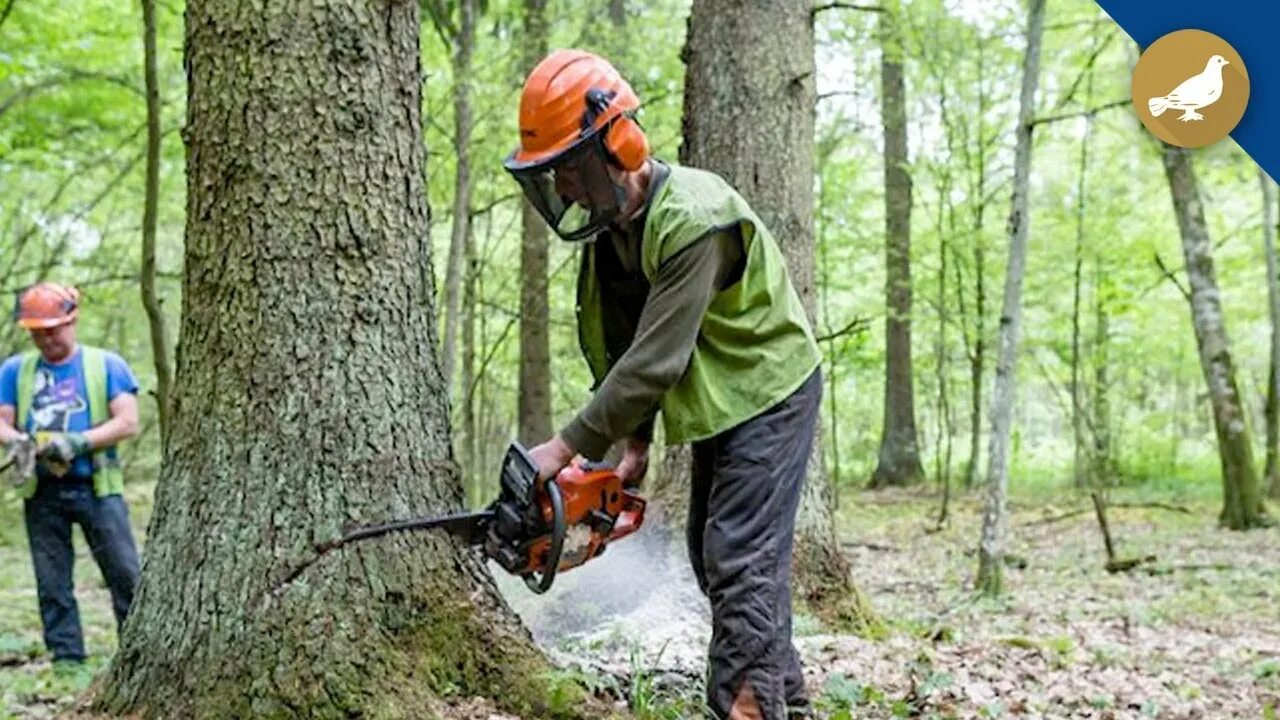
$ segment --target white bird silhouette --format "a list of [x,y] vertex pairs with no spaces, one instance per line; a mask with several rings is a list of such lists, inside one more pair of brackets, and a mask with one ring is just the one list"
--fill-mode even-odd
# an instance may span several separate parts
[[1183,110],[1184,114],[1177,119],[1182,122],[1202,120],[1204,116],[1194,111],[1214,103],[1221,97],[1223,86],[1222,67],[1230,63],[1222,55],[1213,55],[1207,62],[1204,70],[1181,83],[1166,96],[1149,98],[1148,107],[1153,117],[1158,117],[1167,109]]

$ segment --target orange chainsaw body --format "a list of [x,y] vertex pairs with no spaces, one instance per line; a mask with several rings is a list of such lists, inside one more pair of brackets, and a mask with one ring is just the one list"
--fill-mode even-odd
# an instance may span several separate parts
[[[610,542],[634,533],[642,526],[646,503],[642,497],[625,488],[611,467],[569,465],[555,478],[563,499],[566,529],[566,536],[557,571],[562,572],[576,567],[601,554]],[[525,572],[545,572],[551,541],[551,534],[545,534],[530,541],[527,545]],[[553,517],[553,508],[545,493],[540,493],[540,508],[544,521],[550,524]]]

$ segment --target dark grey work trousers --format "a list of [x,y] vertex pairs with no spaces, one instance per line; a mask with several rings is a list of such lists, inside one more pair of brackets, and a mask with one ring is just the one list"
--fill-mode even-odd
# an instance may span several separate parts
[[790,584],[795,518],[816,427],[822,388],[820,371],[816,371],[802,386],[780,403],[743,424],[692,445],[693,464],[687,541],[692,568],[713,609],[707,688],[707,705],[717,718],[727,717],[735,696],[748,683],[767,720],[784,720],[788,705],[807,705],[799,657],[791,641],[792,630]]

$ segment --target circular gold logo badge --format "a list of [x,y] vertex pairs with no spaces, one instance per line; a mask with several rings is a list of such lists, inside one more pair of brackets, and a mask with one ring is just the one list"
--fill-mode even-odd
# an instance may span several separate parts
[[1250,90],[1248,76],[1243,60],[1231,45],[1212,33],[1194,29],[1184,29],[1163,36],[1145,50],[1134,69],[1131,88],[1134,108],[1145,127],[1162,140],[1173,145],[1190,148],[1201,147],[1220,140],[1233,130],[1245,112]]

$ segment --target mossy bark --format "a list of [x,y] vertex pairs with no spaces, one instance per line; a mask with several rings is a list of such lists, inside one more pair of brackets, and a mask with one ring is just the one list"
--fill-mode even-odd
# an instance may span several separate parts
[[793,597],[798,606],[809,611],[832,629],[856,634],[866,637],[877,637],[883,634],[884,626],[867,598],[854,582],[851,564],[844,553],[836,532],[833,512],[834,494],[823,467],[819,440],[814,446],[810,460],[810,468],[796,522],[795,544],[793,550]]
[[[192,0],[187,6],[188,117],[186,126],[188,202],[181,338],[172,411],[141,584],[117,654],[90,704],[98,712],[154,718],[430,718],[432,699],[453,693],[492,696],[508,707],[542,713],[536,681],[544,662],[474,552],[439,534],[396,535],[344,548],[316,559],[314,546],[338,536],[346,525],[460,509],[463,494],[450,449],[447,396],[436,358],[421,135],[418,7],[415,2],[291,1],[266,5],[221,0]],[[286,583],[293,568],[316,561]]]

